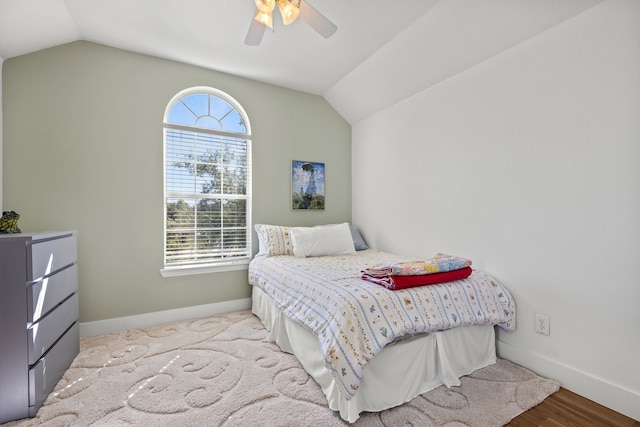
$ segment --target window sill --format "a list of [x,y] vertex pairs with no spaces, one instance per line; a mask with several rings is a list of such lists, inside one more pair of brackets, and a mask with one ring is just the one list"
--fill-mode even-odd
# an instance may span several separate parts
[[167,267],[160,270],[162,277],[171,277],[189,275],[204,274],[230,271],[247,270],[248,268],[249,260],[245,261],[213,265],[192,266],[172,267]]

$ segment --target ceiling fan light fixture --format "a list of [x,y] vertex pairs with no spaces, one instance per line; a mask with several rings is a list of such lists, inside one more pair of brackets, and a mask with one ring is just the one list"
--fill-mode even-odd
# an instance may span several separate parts
[[283,21],[284,25],[288,25],[294,22],[298,18],[300,9],[300,4],[301,0],[277,0],[279,10],[282,16]]
[[273,29],[273,22],[272,13],[270,12],[266,12],[259,10],[258,10],[254,18],[254,19],[262,24],[267,27]]
[[265,13],[269,13],[273,11],[275,7],[277,0],[255,0],[255,2],[257,9]]
[[325,38],[332,36],[337,31],[337,26],[305,1],[301,0],[254,0],[256,7],[256,12],[252,20],[245,38],[245,44],[249,46],[257,46],[260,44],[267,27],[273,29],[273,11],[277,5],[283,21],[284,25],[289,25],[299,18]]

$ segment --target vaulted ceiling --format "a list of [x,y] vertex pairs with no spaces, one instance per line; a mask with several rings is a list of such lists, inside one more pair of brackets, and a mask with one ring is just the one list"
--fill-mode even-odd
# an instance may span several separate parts
[[84,40],[187,63],[323,96],[350,122],[354,122],[505,51],[567,20],[605,0],[308,0],[308,3],[337,25],[338,31],[326,40],[300,20],[287,27],[275,15],[274,30],[266,31],[260,47],[245,46],[244,39],[255,11],[255,0],[0,0],[0,57],[5,59],[73,41]]

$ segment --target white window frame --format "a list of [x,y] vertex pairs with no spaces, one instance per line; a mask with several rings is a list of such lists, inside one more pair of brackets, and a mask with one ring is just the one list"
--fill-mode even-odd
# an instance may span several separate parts
[[[163,261],[164,267],[159,271],[163,277],[167,277],[237,270],[246,270],[251,259],[252,239],[251,225],[252,199],[251,190],[252,186],[251,143],[251,129],[249,119],[243,107],[232,97],[223,91],[210,87],[199,86],[186,89],[175,95],[167,105],[163,119]],[[246,153],[247,157],[246,164],[247,175],[246,196],[246,232],[247,256],[229,260],[213,260],[209,262],[177,265],[167,264],[167,199],[172,196],[167,193],[167,129],[185,130],[219,136],[246,139]],[[169,116],[174,106],[184,98],[194,94],[205,94],[217,97],[227,102],[237,111],[244,123],[246,133],[238,133],[194,126],[187,126],[168,123]]]

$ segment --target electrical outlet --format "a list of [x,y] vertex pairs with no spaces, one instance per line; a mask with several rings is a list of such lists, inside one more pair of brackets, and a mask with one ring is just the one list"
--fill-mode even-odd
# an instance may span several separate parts
[[538,314],[536,314],[535,323],[535,331],[542,334],[546,335],[550,335],[550,320],[549,316]]

